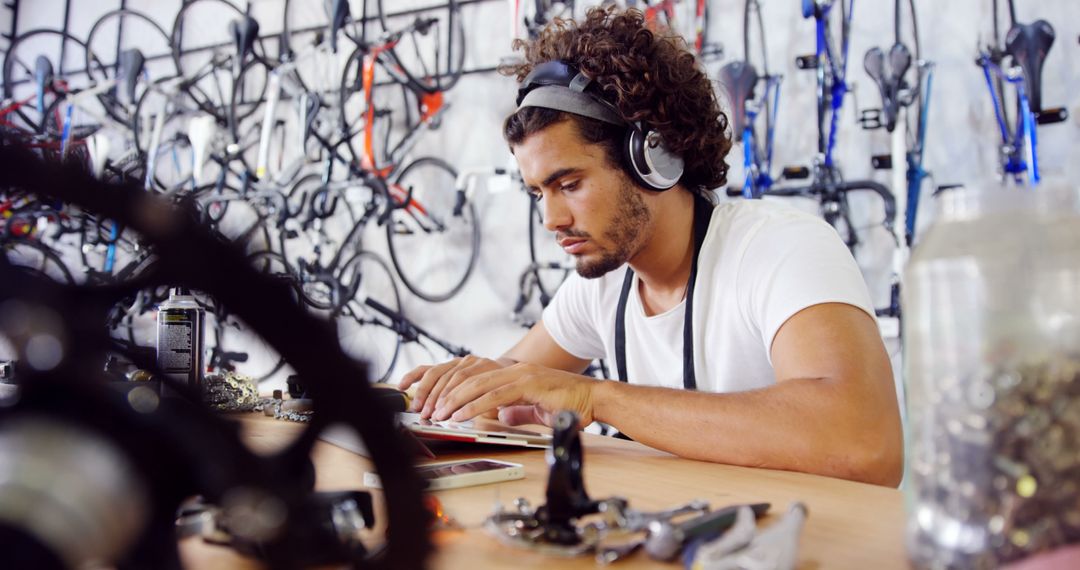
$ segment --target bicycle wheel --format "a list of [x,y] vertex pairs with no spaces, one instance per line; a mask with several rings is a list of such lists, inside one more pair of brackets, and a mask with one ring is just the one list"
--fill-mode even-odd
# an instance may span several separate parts
[[412,293],[429,302],[446,301],[461,289],[472,271],[478,255],[480,235],[473,204],[465,199],[464,194],[455,191],[456,171],[443,160],[432,157],[423,157],[412,162],[399,172],[388,186],[389,197],[395,206],[387,225],[387,238],[392,261],[402,281]]
[[755,156],[761,158],[764,164],[771,155],[771,134],[773,130],[773,103],[769,87],[770,83],[769,77],[771,72],[768,63],[768,55],[763,17],[759,0],[747,0],[744,7],[743,34],[744,59],[757,73],[759,78],[754,88],[752,99],[754,99],[759,109],[756,120],[750,125],[755,143]]
[[[230,29],[232,23],[242,21],[246,14],[226,0],[188,0],[180,9],[174,21],[170,42],[173,61],[178,73],[191,83],[186,89],[202,110],[215,116],[222,122],[226,121],[236,77],[243,68],[237,61],[238,57]],[[256,74],[242,83],[244,89],[239,100],[244,103],[261,100],[265,96],[267,51],[262,39],[255,39],[250,57],[265,64],[246,72]],[[253,104],[244,108],[250,115],[258,106]],[[246,113],[237,119],[247,118]]]
[[[28,101],[15,112],[29,127],[39,133],[43,132],[47,116],[46,111],[54,102],[62,98],[70,89],[87,83],[85,76],[73,73],[83,66],[85,60],[100,61],[94,53],[88,53],[86,43],[70,34],[54,29],[36,29],[18,35],[12,40],[4,54],[2,72],[2,90],[4,100]],[[44,90],[39,90],[36,77],[40,62],[51,66],[51,74],[43,86]],[[62,119],[56,115],[53,120],[59,123]]]
[[310,174],[300,179],[289,191],[286,202],[291,213],[279,234],[281,252],[289,268],[299,276],[304,301],[310,306],[324,310],[330,310],[340,306],[343,301],[337,300],[339,293],[333,273],[343,257],[348,255],[341,250],[357,246],[345,242],[352,236],[357,224],[352,207],[344,192],[325,185],[318,174]]
[[44,276],[56,282],[70,285],[76,283],[73,275],[58,253],[45,244],[33,240],[17,238],[10,238],[0,243],[0,248],[9,264],[32,273]]
[[553,233],[544,228],[542,213],[536,201],[530,198],[529,235],[530,258],[536,269],[536,286],[540,294],[539,302],[542,308],[546,307],[556,290],[569,275],[575,265],[573,257],[567,254],[558,244]]
[[368,367],[368,379],[373,382],[384,382],[388,380],[395,366],[400,353],[401,339],[391,318],[372,308],[366,301],[370,299],[398,314],[401,313],[400,298],[391,270],[384,260],[371,251],[361,251],[343,264],[337,278],[348,298],[343,308],[336,316],[339,341],[344,352],[356,359],[365,362]]
[[[126,50],[137,49],[146,57],[170,52],[170,36],[159,24],[142,12],[121,8],[106,13],[97,19],[86,36],[87,54],[84,68],[91,79],[97,83],[118,77],[120,73],[121,56]],[[124,124],[131,124],[133,110],[139,98],[139,93],[126,93],[126,83],[122,81],[117,87],[97,96],[111,117]],[[175,75],[175,68],[165,69],[156,66],[154,70],[167,76]],[[89,56],[93,53],[104,61]]]
[[430,93],[447,90],[453,87],[460,78],[463,71],[465,51],[463,22],[457,0],[448,0],[438,7],[425,10],[420,17],[431,22],[429,26],[409,26],[406,18],[397,18],[386,10],[387,4],[384,0],[378,0],[379,20],[384,33],[394,33],[403,29],[407,30],[390,51],[396,63],[414,86]]

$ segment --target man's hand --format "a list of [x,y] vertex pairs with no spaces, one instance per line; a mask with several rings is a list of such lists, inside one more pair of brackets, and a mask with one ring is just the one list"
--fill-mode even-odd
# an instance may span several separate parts
[[433,416],[437,420],[464,421],[494,410],[501,410],[500,419],[508,424],[531,423],[539,422],[549,425],[554,414],[563,410],[572,410],[579,416],[581,426],[587,425],[593,421],[593,389],[599,381],[575,374],[528,363],[519,363],[511,366],[473,375],[458,382],[443,392]]
[[423,418],[430,418],[436,409],[442,402],[442,397],[451,389],[471,377],[507,366],[511,362],[502,363],[488,359],[470,355],[435,365],[418,367],[403,376],[398,388],[403,391],[417,383],[417,387],[411,411],[420,413]]

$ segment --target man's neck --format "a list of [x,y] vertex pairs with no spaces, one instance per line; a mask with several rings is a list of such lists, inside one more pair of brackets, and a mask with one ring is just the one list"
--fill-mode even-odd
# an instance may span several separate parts
[[[646,302],[646,312],[652,314],[669,309],[680,302],[685,292],[691,270],[694,245],[693,237],[694,199],[692,192],[672,190],[678,192],[656,210],[656,220],[654,232],[643,249],[634,257],[630,264],[641,282],[642,299]],[[650,311],[650,304],[656,311]]]

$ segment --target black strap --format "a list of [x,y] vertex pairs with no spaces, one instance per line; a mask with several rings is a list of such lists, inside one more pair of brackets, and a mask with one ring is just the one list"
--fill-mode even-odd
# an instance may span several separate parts
[[[687,285],[683,333],[683,383],[685,389],[696,390],[692,328],[694,291],[700,250],[708,230],[713,207],[706,199],[695,195],[693,236],[695,241],[690,274]],[[617,307],[616,324],[616,363],[620,381],[627,382],[625,324],[626,305],[632,285],[634,272],[628,266]]]

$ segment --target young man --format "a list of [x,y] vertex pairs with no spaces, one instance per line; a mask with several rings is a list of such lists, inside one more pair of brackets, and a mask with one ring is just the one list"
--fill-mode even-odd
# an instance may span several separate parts
[[[582,24],[556,23],[525,48],[525,63],[515,69],[521,85],[517,111],[507,119],[503,130],[528,188],[543,204],[545,225],[576,260],[577,273],[565,282],[540,320],[519,343],[497,360],[469,357],[415,369],[401,380],[403,389],[418,383],[416,407],[424,416],[459,421],[494,412],[507,424],[548,423],[555,411],[573,409],[584,425],[595,420],[610,424],[637,441],[685,457],[725,463],[808,472],[888,485],[899,484],[903,459],[901,426],[891,370],[861,273],[836,232],[823,221],[781,206],[755,201],[737,201],[713,207],[707,190],[724,185],[730,141],[726,117],[720,112],[711,85],[679,41],[648,30],[639,11],[592,10]],[[595,357],[614,361],[621,381],[600,381],[580,374]]]

